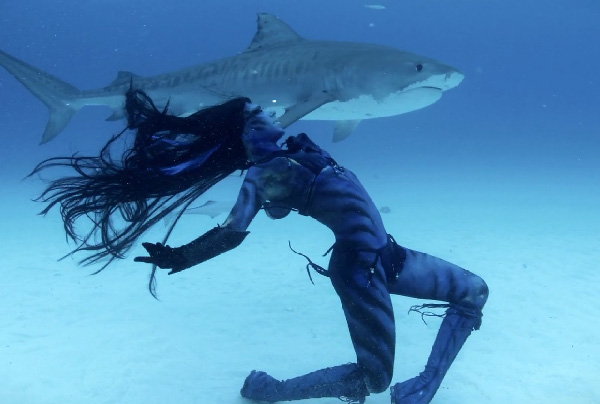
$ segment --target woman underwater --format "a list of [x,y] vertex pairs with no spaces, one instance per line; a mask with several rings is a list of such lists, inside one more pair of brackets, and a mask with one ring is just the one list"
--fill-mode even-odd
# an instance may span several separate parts
[[[49,203],[42,213],[59,204],[67,235],[78,243],[76,250],[92,253],[81,261],[86,264],[108,259],[100,271],[115,258],[121,258],[145,231],[174,210],[180,213],[208,189],[236,170],[247,171],[236,202],[225,222],[186,245],[174,248],[165,245],[172,226],[162,243],[142,243],[149,255],[135,258],[136,262],[153,263],[150,289],[153,294],[156,265],[173,274],[206,261],[239,245],[249,233],[247,228],[261,208],[273,219],[284,218],[291,210],[311,217],[328,227],[336,236],[327,270],[313,265],[319,272],[329,277],[341,302],[357,357],[356,362],[323,369],[282,382],[262,371],[252,371],[243,384],[240,395],[252,400],[271,402],[324,397],[338,397],[353,403],[363,403],[367,395],[384,391],[391,385],[395,351],[395,324],[390,294],[442,301],[448,304],[425,304],[420,308],[445,307],[446,311],[424,371],[414,378],[393,385],[390,390],[392,404],[423,404],[432,400],[451,364],[471,332],[480,328],[483,307],[488,297],[488,287],[481,278],[466,270],[433,256],[402,247],[387,233],[377,208],[355,175],[338,163],[304,134],[289,137],[279,146],[284,130],[258,107],[245,98],[237,98],[220,105],[202,110],[186,118],[175,117],[157,109],[144,92],[130,90],[125,98],[129,129],[136,130],[135,141],[116,162],[111,156],[111,150],[122,133],[109,141],[98,157],[53,158],[39,164],[34,173],[56,166],[73,168],[77,174],[52,181],[39,200]],[[80,235],[73,224],[83,216],[91,219],[92,229]]]

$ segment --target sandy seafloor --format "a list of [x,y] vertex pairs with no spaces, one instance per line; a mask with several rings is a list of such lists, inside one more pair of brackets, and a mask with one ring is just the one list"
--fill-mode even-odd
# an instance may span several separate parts
[[[99,275],[89,276],[90,268],[78,268],[75,259],[56,260],[68,250],[57,211],[43,219],[35,214],[41,207],[29,200],[42,188],[38,180],[20,182],[14,178],[4,180],[0,215],[2,247],[0,345],[0,403],[18,404],[185,403],[244,403],[238,392],[248,371],[259,368],[283,379],[355,359],[339,302],[328,280],[314,273],[314,287],[304,271],[305,261],[288,250],[287,241],[325,266],[326,259],[319,256],[333,241],[327,229],[297,214],[275,222],[260,214],[250,228],[251,234],[238,249],[176,276],[158,275],[158,302],[145,289],[149,268],[131,261],[141,247]],[[599,251],[600,213],[596,174],[579,173],[546,179],[525,175],[495,182],[464,176],[425,176],[395,184],[393,176],[380,175],[358,166],[357,172],[379,206],[387,206],[392,211],[383,215],[388,229],[401,244],[448,259],[484,277],[491,291],[481,330],[472,334],[432,403],[566,403],[591,404],[600,402],[600,334]],[[418,315],[406,313],[415,300],[393,297],[397,323],[397,352],[394,382],[415,376],[424,365],[440,321],[433,319],[425,326]],[[173,245],[189,241],[224,219],[188,215],[173,237]],[[367,403],[389,403],[389,393],[369,396]],[[143,238],[157,242],[165,229],[157,228]],[[232,178],[231,191],[222,198],[233,197],[238,182]],[[335,398],[309,402],[338,403]]]

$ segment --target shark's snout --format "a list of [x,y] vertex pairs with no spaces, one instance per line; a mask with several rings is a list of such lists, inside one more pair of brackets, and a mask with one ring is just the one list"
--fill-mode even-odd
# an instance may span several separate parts
[[404,91],[422,87],[434,88],[443,91],[449,90],[458,86],[464,78],[464,74],[449,66],[441,65],[436,69],[434,69],[434,73],[431,74],[424,79],[413,83],[405,87]]
[[445,77],[444,84],[441,88],[443,91],[451,89],[457,86],[463,81],[464,77],[464,76],[461,72],[457,71],[454,71],[446,73]]

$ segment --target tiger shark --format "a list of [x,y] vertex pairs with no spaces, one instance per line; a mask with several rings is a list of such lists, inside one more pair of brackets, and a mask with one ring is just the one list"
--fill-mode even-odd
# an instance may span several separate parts
[[346,138],[361,120],[398,115],[426,107],[440,99],[444,91],[455,88],[465,77],[456,69],[439,61],[391,47],[374,44],[304,39],[285,22],[272,14],[260,13],[257,20],[257,31],[247,49],[239,54],[168,73],[144,77],[120,70],[115,80],[105,87],[91,90],[81,90],[56,77],[0,50],[0,64],[49,108],[50,116],[40,143],[45,143],[56,137],[66,126],[77,111],[86,105],[106,105],[114,111],[107,121],[124,118],[124,95],[131,86],[142,89],[160,106],[169,105],[169,112],[182,116],[189,115],[201,108],[219,103],[237,96],[247,96],[254,102],[275,113],[283,128],[300,119],[336,121],[334,132],[334,142]]

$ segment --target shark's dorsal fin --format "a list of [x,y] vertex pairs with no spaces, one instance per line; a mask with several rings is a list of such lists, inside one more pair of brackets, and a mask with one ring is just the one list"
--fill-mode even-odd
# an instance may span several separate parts
[[256,50],[302,40],[304,39],[299,35],[286,23],[273,14],[265,13],[259,13],[257,17],[257,31],[252,41],[246,50],[246,52],[256,51]]

